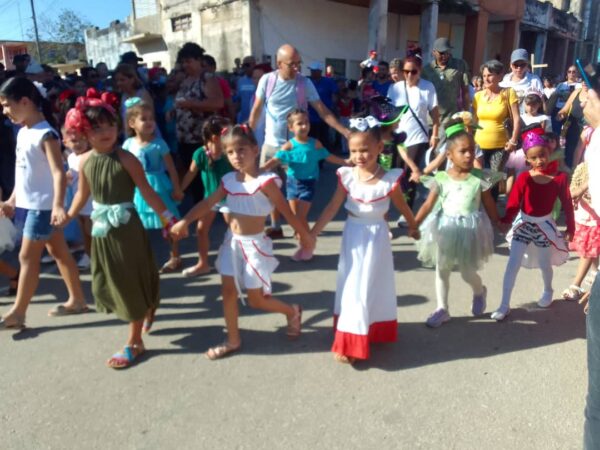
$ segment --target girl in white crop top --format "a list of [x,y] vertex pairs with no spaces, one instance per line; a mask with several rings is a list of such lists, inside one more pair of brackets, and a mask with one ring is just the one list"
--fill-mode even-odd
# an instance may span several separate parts
[[281,179],[272,172],[259,173],[257,166],[259,150],[252,132],[246,124],[229,127],[223,131],[222,140],[223,149],[235,171],[225,175],[216,191],[189,211],[183,219],[173,226],[171,233],[176,240],[187,236],[189,224],[208,214],[213,206],[225,199],[230,214],[229,225],[230,231],[220,249],[216,264],[222,277],[222,291],[228,340],[206,351],[206,357],[213,361],[239,349],[241,342],[237,321],[238,315],[237,297],[245,291],[250,306],[267,311],[285,314],[288,322],[287,333],[290,338],[299,337],[301,327],[301,306],[289,305],[271,296],[271,275],[278,263],[272,254],[271,240],[263,234],[266,216],[276,207],[299,235],[301,245],[308,250],[314,249],[314,241],[307,229],[292,213],[280,190]]
[[22,264],[19,278],[15,303],[9,312],[3,315],[0,321],[0,328],[20,328],[24,327],[27,308],[35,292],[39,278],[41,255],[45,247],[55,259],[62,277],[69,291],[69,298],[67,302],[50,310],[49,315],[62,315],[86,312],[87,308],[76,263],[68,248],[62,230],[57,227],[65,220],[64,200],[66,181],[58,138],[58,134],[47,121],[42,111],[47,110],[48,103],[42,96],[35,85],[29,79],[17,77],[5,82],[0,88],[0,102],[6,115],[15,123],[22,125],[17,137],[15,187],[10,199],[0,205],[2,215],[12,217],[17,207],[22,211],[23,225],[23,240],[19,257]]
[[353,131],[348,140],[351,161],[356,166],[338,168],[338,185],[335,194],[310,232],[315,238],[333,218],[343,203],[348,214],[344,227],[338,269],[334,313],[335,335],[332,351],[338,362],[351,363],[356,359],[368,359],[370,342],[394,342],[397,335],[396,299],[393,260],[388,225],[385,217],[391,201],[405,217],[409,226],[409,235],[418,240],[419,233],[412,213],[404,198],[400,183],[403,174],[401,169],[392,169],[387,172],[378,164],[379,155],[384,148],[377,120],[371,117],[357,122],[352,118],[350,125]]

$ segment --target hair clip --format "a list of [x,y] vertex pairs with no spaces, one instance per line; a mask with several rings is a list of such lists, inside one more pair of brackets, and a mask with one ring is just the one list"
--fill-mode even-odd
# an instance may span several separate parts
[[132,107],[137,105],[141,103],[142,101],[143,100],[139,97],[130,97],[132,98],[128,98],[125,102],[125,105],[126,109],[132,108]]
[[350,128],[352,128],[362,132],[366,131],[371,128],[379,127],[381,124],[375,117],[371,116],[364,117],[350,118],[349,124]]
[[250,129],[247,123],[244,123],[239,125],[242,130],[243,130],[245,134],[249,134],[250,130]]
[[224,136],[229,130],[229,128],[227,127],[223,127],[220,132],[221,136]]
[[465,132],[466,131],[466,127],[464,123],[460,122],[450,126],[449,127],[445,129],[445,135],[447,139],[451,138],[453,136],[461,132]]

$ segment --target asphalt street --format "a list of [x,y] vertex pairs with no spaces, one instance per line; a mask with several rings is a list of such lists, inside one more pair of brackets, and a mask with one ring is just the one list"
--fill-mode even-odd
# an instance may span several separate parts
[[[112,316],[97,313],[61,318],[47,317],[47,310],[65,298],[66,290],[53,264],[46,267],[27,317],[28,330],[0,333],[0,449],[302,449],[306,448],[385,449],[581,449],[586,380],[585,317],[579,304],[556,300],[549,309],[539,309],[535,302],[543,290],[539,271],[521,270],[513,296],[513,311],[505,323],[470,316],[471,293],[458,274],[452,275],[450,301],[452,320],[437,330],[429,329],[423,323],[435,306],[434,271],[420,267],[412,241],[392,222],[400,340],[395,345],[374,345],[371,360],[351,366],[335,363],[330,352],[335,277],[343,219],[341,212],[319,240],[315,260],[298,264],[290,260],[296,246],[292,237],[275,242],[275,252],[281,263],[273,278],[274,295],[287,302],[300,303],[304,309],[303,337],[293,342],[285,337],[285,317],[241,307],[242,350],[233,356],[212,363],[202,353],[224,339],[218,274],[191,279],[172,273],[161,278],[161,306],[152,332],[144,339],[148,351],[133,368],[117,372],[105,367],[105,360],[125,343],[126,326]],[[489,291],[487,312],[499,305],[507,248],[498,235],[497,252],[481,273]],[[325,168],[312,214],[313,220],[333,192],[333,168]],[[555,299],[569,285],[577,264],[575,257],[554,272]],[[219,221],[212,231],[211,264],[225,228]],[[195,262],[195,243],[192,237],[183,243],[186,267]],[[167,255],[167,247],[156,234],[152,240],[160,263]],[[81,275],[91,304],[90,275]],[[7,311],[12,298],[0,298],[0,311]]]

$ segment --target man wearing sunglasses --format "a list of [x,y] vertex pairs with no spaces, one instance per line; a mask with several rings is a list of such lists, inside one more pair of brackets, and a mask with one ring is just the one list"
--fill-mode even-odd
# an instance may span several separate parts
[[423,68],[422,77],[431,82],[434,86],[436,91],[441,122],[450,117],[456,112],[470,108],[470,102],[469,83],[470,79],[468,66],[464,60],[452,57],[452,48],[448,38],[441,37],[434,42],[432,54],[434,58],[432,62]]
[[512,87],[516,92],[519,102],[520,114],[524,113],[524,105],[523,101],[528,91],[534,91],[543,92],[543,85],[541,80],[537,75],[533,74],[529,71],[529,55],[527,50],[520,48],[513,51],[511,55],[511,72],[506,74],[499,86],[505,88]]

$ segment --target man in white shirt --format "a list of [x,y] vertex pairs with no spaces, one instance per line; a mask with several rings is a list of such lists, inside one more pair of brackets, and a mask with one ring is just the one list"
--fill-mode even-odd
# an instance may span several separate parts
[[529,71],[529,55],[526,49],[515,49],[511,55],[511,72],[505,75],[499,87],[505,88],[512,87],[516,92],[519,102],[520,114],[524,113],[524,105],[523,101],[528,92],[533,90],[543,92],[543,84],[539,77]]
[[[600,278],[596,275],[589,298],[589,307],[587,319],[588,389],[585,414],[584,439],[584,450],[595,450],[600,448]],[[582,103],[585,118],[589,125],[595,129],[590,142],[586,151],[586,160],[588,165],[589,181],[588,188],[592,201],[592,206],[595,211],[600,211],[600,166],[600,124],[600,100],[595,90],[589,90],[587,94],[587,100]]]
[[[287,117],[290,112],[298,108],[307,110],[308,104],[313,108],[325,123],[348,138],[349,132],[319,98],[319,94],[311,80],[301,75],[301,57],[297,50],[289,44],[284,44],[277,50],[277,71],[263,75],[259,81],[256,91],[256,98],[249,117],[249,125],[254,130],[260,118],[264,107],[266,112],[265,135],[265,142],[261,151],[260,164],[263,164],[274,155],[289,138],[294,137],[289,135]],[[271,238],[279,238],[284,237],[278,222],[278,214],[272,213],[272,225],[268,233]]]

